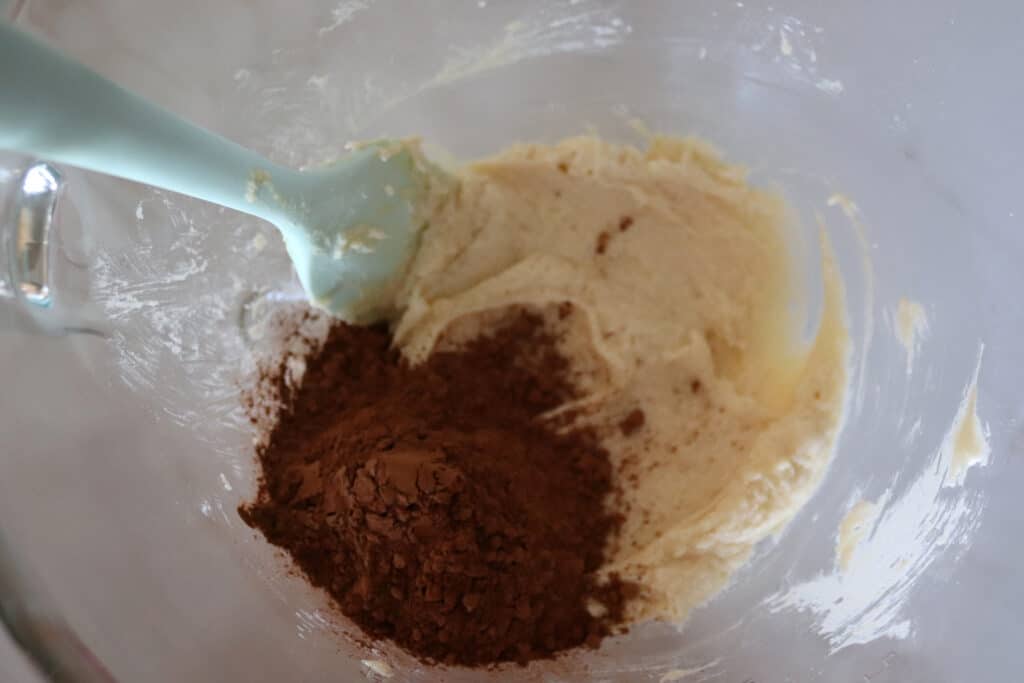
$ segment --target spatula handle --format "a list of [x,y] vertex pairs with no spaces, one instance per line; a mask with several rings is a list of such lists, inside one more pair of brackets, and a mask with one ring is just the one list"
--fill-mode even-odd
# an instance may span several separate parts
[[7,23],[0,22],[0,148],[36,155],[41,158],[140,182],[219,204],[277,222],[272,208],[251,202],[246,195],[251,181],[266,172],[277,177],[295,172],[272,165],[258,155],[230,141],[202,129],[129,92]]

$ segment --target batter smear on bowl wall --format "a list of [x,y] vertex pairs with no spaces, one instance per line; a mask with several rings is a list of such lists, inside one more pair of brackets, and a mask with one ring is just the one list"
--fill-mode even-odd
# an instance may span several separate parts
[[302,382],[287,382],[290,357],[268,367],[248,403],[262,437],[256,451],[264,473],[256,499],[239,510],[245,520],[289,553],[310,581],[328,592],[342,612],[372,637],[390,639],[424,661],[471,666],[530,661],[581,646],[597,647],[603,638],[649,618],[679,621],[723,587],[759,541],[780,530],[812,495],[831,458],[846,400],[848,347],[844,294],[826,242],[822,244],[823,305],[815,337],[802,342],[790,303],[799,294],[785,237],[792,217],[780,196],[748,185],[743,169],[724,163],[709,145],[694,139],[653,138],[647,151],[581,136],[551,146],[520,145],[436,179],[425,212],[427,224],[388,325],[366,328],[338,322],[306,358]]

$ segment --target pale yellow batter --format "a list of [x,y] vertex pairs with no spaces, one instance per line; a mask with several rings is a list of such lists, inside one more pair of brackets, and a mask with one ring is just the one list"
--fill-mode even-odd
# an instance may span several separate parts
[[[563,347],[575,364],[586,397],[572,408],[603,433],[618,467],[628,514],[609,567],[647,587],[631,617],[679,619],[720,589],[759,541],[782,528],[810,496],[828,464],[841,419],[847,383],[848,344],[842,288],[826,243],[822,246],[825,296],[819,331],[810,345],[800,343],[790,303],[797,297],[786,238],[789,215],[780,197],[747,185],[742,169],[724,164],[712,149],[699,141],[655,138],[646,152],[581,136],[553,146],[522,145],[458,171],[456,183],[436,189],[422,245],[398,300],[397,343],[410,361],[423,360],[439,341],[485,324],[500,308],[517,304],[541,308],[564,333]],[[622,424],[636,409],[644,412],[643,424],[633,432]]]

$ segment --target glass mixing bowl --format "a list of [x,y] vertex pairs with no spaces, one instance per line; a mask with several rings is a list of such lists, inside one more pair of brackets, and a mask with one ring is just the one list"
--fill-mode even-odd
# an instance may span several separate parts
[[[681,627],[649,623],[590,652],[487,674],[495,680],[758,681],[1001,681],[1015,678],[1024,605],[1017,540],[1024,536],[1019,490],[1024,481],[1024,352],[1022,178],[1024,92],[1019,77],[1024,7],[1010,1],[908,0],[901,2],[594,0],[328,0],[321,2],[225,1],[31,0],[16,21],[123,85],[286,165],[313,165],[337,157],[347,140],[418,134],[464,159],[490,153],[515,140],[549,141],[587,131],[640,145],[645,129],[708,137],[732,160],[749,164],[754,181],[783,189],[800,214],[803,235],[795,247],[813,284],[818,226],[829,232],[846,283],[854,348],[851,401],[836,458],[819,492],[786,530],[762,546],[730,585]],[[251,437],[238,402],[238,381],[262,346],[258,322],[267,309],[300,296],[276,233],[254,219],[157,190],[3,153],[0,170],[0,613],[15,639],[54,681],[267,681],[436,680],[438,674],[383,643],[370,653],[346,645],[346,625],[234,511],[255,487]],[[957,443],[973,427],[976,446],[965,461]],[[450,671],[445,680],[480,680],[479,673]]]

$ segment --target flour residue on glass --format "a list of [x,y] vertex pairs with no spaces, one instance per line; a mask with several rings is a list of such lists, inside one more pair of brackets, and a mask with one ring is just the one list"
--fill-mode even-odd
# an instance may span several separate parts
[[318,28],[318,35],[322,36],[335,30],[349,22],[360,12],[369,8],[370,4],[370,0],[341,0],[331,11],[331,22]]
[[898,492],[894,485],[875,501],[855,499],[837,528],[836,570],[815,576],[769,597],[764,604],[771,611],[796,610],[812,614],[819,633],[826,639],[832,652],[881,638],[907,638],[914,626],[904,608],[918,580],[938,558],[951,551],[958,558],[971,544],[985,507],[984,500],[977,492],[962,486],[967,468],[985,463],[988,456],[988,430],[977,415],[977,379],[982,355],[979,348],[978,363],[964,387],[962,398],[951,417],[952,425],[925,466],[908,486]]
[[720,660],[717,659],[701,666],[686,668],[678,668],[672,669],[666,672],[659,678],[658,683],[676,683],[708,671],[718,665]]
[[893,327],[897,339],[905,351],[906,356],[907,374],[912,373],[915,356],[919,351],[922,340],[927,333],[929,328],[928,319],[924,308],[919,302],[901,297],[893,314]]
[[[838,97],[844,93],[845,87],[842,81],[821,73],[819,62],[819,51],[828,50],[824,27],[806,22],[794,16],[777,16],[770,5],[767,13],[761,14],[759,9],[751,8],[747,13],[749,20],[742,24],[746,34],[738,38],[741,46],[783,68],[788,78],[804,83],[829,96]],[[760,80],[767,75],[758,73],[753,80]]]
[[989,429],[980,419],[978,413],[978,394],[977,383],[981,360],[979,351],[979,361],[974,376],[966,389],[953,423],[945,438],[942,449],[943,461],[946,465],[946,475],[945,486],[956,487],[962,485],[970,468],[987,464],[991,449],[989,443]]
[[[476,43],[451,46],[440,68],[426,77],[385,90],[369,76],[347,91],[344,111],[345,125],[354,135],[365,126],[370,116],[377,117],[416,95],[435,88],[446,86],[501,67],[506,67],[528,59],[563,53],[577,53],[608,48],[623,42],[633,29],[620,15],[616,9],[596,3],[576,0],[568,2],[552,2],[505,23],[497,34],[482,35]],[[338,7],[351,11],[340,24],[336,19],[320,32],[331,31],[350,19],[351,15],[368,5],[363,2],[344,2]]]
[[238,520],[223,513],[247,483],[251,468],[249,458],[239,446],[252,439],[238,397],[238,380],[250,358],[245,337],[239,331],[247,298],[258,298],[265,284],[290,282],[290,266],[282,249],[266,249],[268,244],[280,242],[272,228],[224,209],[150,188],[134,208],[135,223],[122,229],[128,239],[94,251],[90,273],[91,297],[107,323],[111,362],[119,378],[161,419],[188,429],[201,447],[216,455],[221,466],[196,506],[196,513],[208,518],[216,512],[230,526]]

